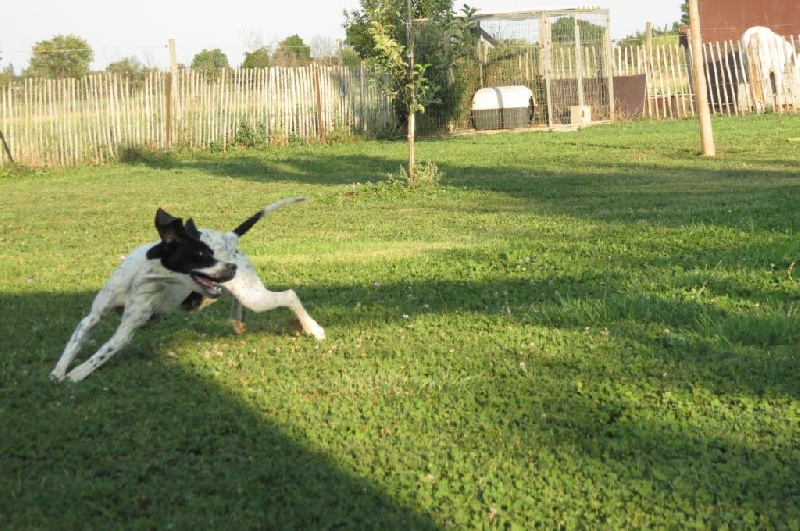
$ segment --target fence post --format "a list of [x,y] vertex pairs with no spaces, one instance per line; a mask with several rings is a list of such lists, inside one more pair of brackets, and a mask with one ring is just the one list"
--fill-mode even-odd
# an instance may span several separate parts
[[[614,51],[609,33],[604,31],[603,54],[603,67],[607,82],[607,88],[609,100],[609,115],[610,120],[614,121],[616,117],[614,83],[614,72],[613,63]],[[606,27],[610,27],[610,11],[605,9]]]
[[[655,79],[653,65],[652,23],[648,21],[646,24],[646,37],[644,51],[644,67],[646,78],[646,86],[648,105],[648,111],[651,118],[655,117],[660,118],[660,114],[658,108],[658,93],[655,87]],[[650,108],[651,101],[653,102]]]
[[320,68],[318,65],[314,65],[315,81],[315,86],[317,109],[317,123],[319,139],[324,143],[326,140],[325,126],[323,122],[322,102],[321,93]]
[[544,69],[545,79],[545,85],[547,108],[547,119],[548,127],[554,127],[553,118],[552,77],[553,76],[552,67],[552,43],[551,22],[549,16],[545,16],[541,18],[540,36],[543,49],[543,53],[545,65]]
[[699,117],[701,136],[702,155],[710,157],[715,157],[715,146],[710,115],[706,82],[704,74],[703,46],[700,30],[700,20],[698,4],[697,0],[689,0],[690,32],[690,41],[692,49],[692,69]]
[[165,93],[166,109],[166,122],[165,139],[166,147],[171,147],[171,125],[172,103],[172,77],[171,73],[166,73],[166,84]]
[[574,22],[575,52],[574,54],[575,60],[577,87],[578,103],[581,109],[580,111],[582,114],[585,103],[584,84],[584,79],[581,36],[579,22],[577,12],[573,18]]
[[3,147],[6,154],[9,160],[13,165],[14,162],[13,157],[9,147],[2,133],[2,131],[0,131],[0,142],[2,142]]

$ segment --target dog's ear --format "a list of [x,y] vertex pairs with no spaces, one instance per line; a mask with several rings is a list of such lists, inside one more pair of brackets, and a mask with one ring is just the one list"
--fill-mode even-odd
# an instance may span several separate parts
[[184,227],[185,232],[190,238],[200,239],[201,235],[200,231],[197,228],[192,218],[191,217],[186,220]]
[[176,218],[167,213],[163,209],[159,208],[156,213],[155,224],[161,238],[162,242],[168,244],[172,243],[185,234],[183,222],[181,218]]

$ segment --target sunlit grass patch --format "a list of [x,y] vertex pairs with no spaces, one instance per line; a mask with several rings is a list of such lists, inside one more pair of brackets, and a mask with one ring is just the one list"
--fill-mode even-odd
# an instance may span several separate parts
[[[434,185],[412,189],[387,182],[407,155],[403,143],[372,142],[187,156],[3,178],[0,206],[0,466],[0,527],[294,528],[674,528],[791,528],[798,518],[800,336],[797,154],[784,141],[800,124],[794,115],[716,119],[719,158],[700,159],[694,122],[625,123],[562,134],[491,135],[420,141],[417,153],[443,173]],[[80,385],[53,384],[47,377],[71,332],[112,270],[131,248],[156,238],[152,217],[159,205],[202,226],[226,229],[278,198],[302,193],[313,200],[273,213],[240,242],[270,288],[294,289],[328,334],[324,343],[300,334],[289,311],[247,314],[247,334],[234,334],[224,300],[199,313],[177,313],[139,333],[118,356]],[[120,319],[114,315],[101,325],[83,356],[110,334]]]

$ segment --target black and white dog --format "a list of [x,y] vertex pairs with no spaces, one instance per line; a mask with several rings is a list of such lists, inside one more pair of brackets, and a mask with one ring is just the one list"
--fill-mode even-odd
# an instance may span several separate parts
[[[306,197],[292,197],[269,205],[248,219],[233,231],[225,233],[207,229],[198,230],[190,217],[185,223],[159,208],[154,222],[162,240],[135,248],[119,266],[95,298],[90,313],[80,322],[51,374],[57,380],[80,381],[106,362],[130,341],[136,329],[158,320],[180,306],[187,310],[201,308],[224,295],[234,298],[229,319],[237,333],[245,331],[241,307],[260,312],[286,306],[297,316],[305,332],[320,340],[325,339],[325,332],[306,311],[294,291],[272,292],[266,289],[249,259],[237,247],[238,240],[261,218],[284,205],[306,200]],[[94,355],[68,373],[67,369],[101,318],[113,310],[120,312],[122,317],[119,326],[111,338]]]

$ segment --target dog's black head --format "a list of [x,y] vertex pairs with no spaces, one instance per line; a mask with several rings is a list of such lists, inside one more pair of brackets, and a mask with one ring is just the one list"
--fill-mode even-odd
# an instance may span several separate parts
[[216,298],[222,295],[222,289],[218,284],[233,279],[236,271],[236,265],[217,260],[212,249],[200,239],[200,233],[190,218],[185,225],[181,218],[175,218],[159,207],[155,219],[155,224],[162,241],[150,249],[147,254],[147,259],[158,259],[165,268],[176,273],[190,276],[202,293],[211,298]]

